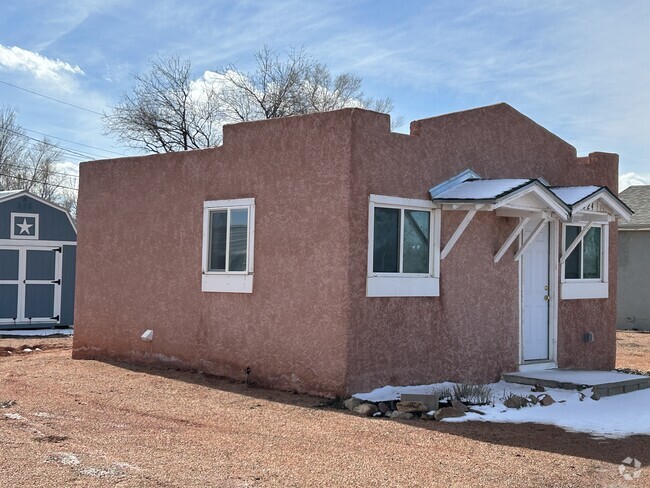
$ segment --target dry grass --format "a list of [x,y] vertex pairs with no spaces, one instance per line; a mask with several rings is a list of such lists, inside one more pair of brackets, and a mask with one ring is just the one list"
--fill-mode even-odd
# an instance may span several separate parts
[[16,404],[0,411],[0,486],[119,486],[123,487],[290,486],[498,486],[522,482],[530,486],[627,486],[616,470],[621,460],[629,454],[650,465],[649,437],[640,436],[619,440],[600,440],[552,427],[533,424],[509,425],[474,422],[459,424],[428,421],[393,421],[356,417],[344,411],[318,407],[320,398],[259,389],[186,372],[153,370],[92,361],[74,361],[70,358],[69,339],[41,340],[0,340],[0,348],[41,345],[44,351],[0,357],[0,400],[17,400]]

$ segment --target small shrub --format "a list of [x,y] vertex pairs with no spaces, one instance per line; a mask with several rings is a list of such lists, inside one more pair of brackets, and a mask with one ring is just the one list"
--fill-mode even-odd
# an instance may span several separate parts
[[487,405],[493,403],[493,396],[492,389],[486,385],[482,384],[475,385],[462,383],[454,385],[453,392],[453,399],[458,400],[468,405]]
[[439,400],[439,401],[443,401],[447,400],[451,401],[454,397],[452,389],[448,387],[441,387],[439,388],[433,388],[431,394],[436,395],[438,396]]
[[529,406],[529,400],[525,397],[515,394],[511,392],[504,399],[504,405],[509,408],[513,408],[518,409]]

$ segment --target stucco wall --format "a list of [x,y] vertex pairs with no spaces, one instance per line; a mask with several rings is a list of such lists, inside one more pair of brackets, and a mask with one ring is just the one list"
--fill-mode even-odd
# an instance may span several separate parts
[[[617,188],[617,156],[599,154],[586,158],[577,158],[574,148],[507,105],[499,105],[413,122],[410,136],[390,133],[387,115],[362,112],[354,120],[351,234],[351,339],[348,350],[349,361],[348,380],[350,391],[364,390],[385,384],[403,384],[442,381],[489,381],[498,379],[501,372],[516,369],[519,361],[518,267],[513,259],[515,246],[495,265],[492,258],[516,223],[515,219],[501,218],[491,213],[478,213],[441,266],[441,296],[437,298],[366,298],[368,195],[372,193],[428,200],[427,190],[469,167],[485,178],[544,178],[554,185],[604,184],[612,188]],[[604,369],[612,367],[615,353],[614,326],[614,299],[561,301],[560,305],[558,365]],[[442,217],[442,248],[446,243],[465,213],[445,211]],[[615,294],[615,247],[610,244],[610,293]],[[582,343],[582,333],[588,330],[594,331],[596,341],[589,344]]]
[[650,303],[648,297],[650,270],[650,231],[622,231],[618,232],[619,248],[618,256],[619,260],[618,274],[617,315],[617,327],[623,329],[631,329],[650,330]]
[[[469,167],[484,177],[505,178],[543,177],[555,185],[603,184],[616,189],[617,156],[600,153],[577,159],[574,148],[510,107],[499,105],[413,122],[410,135],[391,133],[388,115],[352,109],[301,117],[226,126],[223,148],[82,164],[79,204],[79,241],[74,358],[117,358],[137,362],[168,363],[243,380],[246,366],[252,369],[251,379],[259,384],[314,393],[343,394],[389,384],[407,384],[445,380],[466,381],[495,381],[501,372],[516,369],[519,359],[519,302],[518,265],[513,261],[514,247],[495,266],[493,257],[517,221],[480,211],[441,266],[440,298],[366,298],[369,194],[429,199],[428,189]],[[252,294],[202,293],[200,288],[202,213],[203,200],[256,198],[254,287]],[[558,357],[560,366],[612,368],[615,354],[615,299],[603,300],[573,300],[560,302]],[[446,243],[465,213],[443,211],[442,246]],[[610,298],[616,295],[615,225],[610,234]],[[154,341],[148,344],[138,339],[145,329],[154,329]],[[583,332],[594,331],[594,343],[582,343]]]
[[[279,388],[325,394],[344,391],[347,332],[348,191],[351,110],[322,115],[226,126],[222,148],[183,153],[87,163],[81,165],[79,205],[78,271],[74,358],[117,358],[140,363],[152,362],[178,365],[243,380],[246,366],[252,369],[250,381]],[[203,293],[200,288],[203,201],[254,197],[256,201],[254,286],[252,294]],[[154,329],[154,340],[149,343],[139,340],[145,329]]]

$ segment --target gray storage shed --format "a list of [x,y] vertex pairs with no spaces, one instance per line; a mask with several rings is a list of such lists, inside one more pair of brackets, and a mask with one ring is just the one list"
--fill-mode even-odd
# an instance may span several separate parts
[[41,328],[72,325],[74,313],[75,266],[77,233],[73,219],[67,210],[24,190],[0,191],[0,329],[29,328]]

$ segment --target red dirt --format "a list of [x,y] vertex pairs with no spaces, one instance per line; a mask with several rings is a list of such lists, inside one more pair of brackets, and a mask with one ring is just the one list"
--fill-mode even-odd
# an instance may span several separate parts
[[0,400],[16,400],[16,404],[0,411],[0,486],[118,486],[125,487],[248,486],[498,486],[521,483],[530,486],[642,486],[650,477],[644,470],[640,483],[625,482],[618,473],[619,462],[626,456],[636,457],[647,467],[650,463],[650,438],[642,435],[620,440],[605,440],[537,424],[507,425],[473,422],[458,424],[428,421],[395,421],[363,418],[329,407],[321,407],[321,398],[266,390],[188,372],[158,370],[92,361],[75,361],[70,358],[70,339],[0,340],[0,348],[41,345],[45,351],[15,354],[0,358]]

